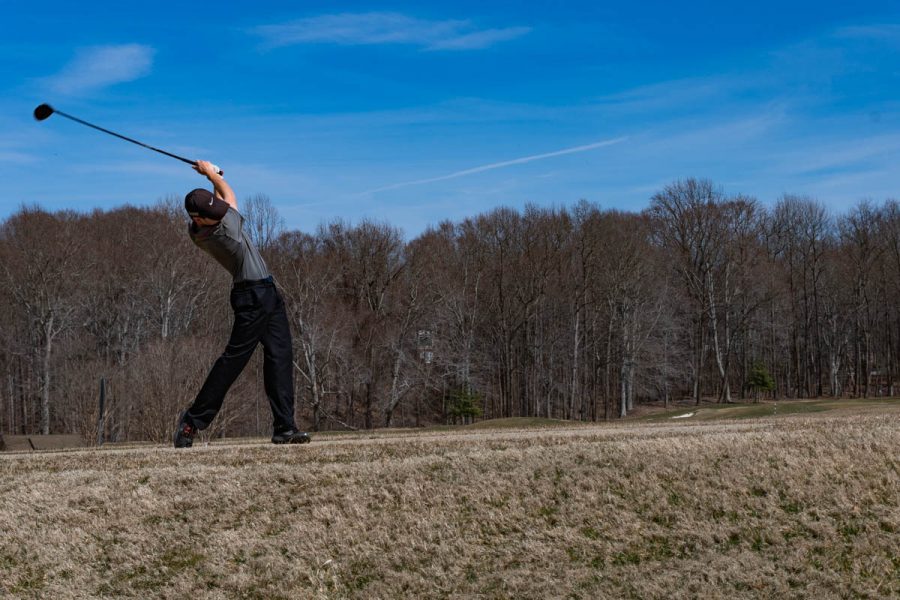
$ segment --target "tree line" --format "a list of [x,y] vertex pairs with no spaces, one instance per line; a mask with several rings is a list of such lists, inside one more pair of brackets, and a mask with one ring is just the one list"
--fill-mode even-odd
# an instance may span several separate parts
[[[528,416],[599,421],[626,416],[639,403],[730,402],[736,399],[893,396],[900,348],[900,202],[861,201],[842,214],[832,214],[816,199],[786,194],[769,207],[748,196],[729,195],[709,180],[686,179],[664,186],[641,213],[605,209],[583,200],[571,207],[498,208],[458,222],[445,221],[409,241],[392,225],[367,219],[355,225],[336,220],[310,233],[286,230],[270,198],[256,194],[240,204],[246,223],[285,296],[292,325],[298,418],[310,430],[414,426],[482,417]],[[190,243],[180,199],[168,198],[153,206],[82,213],[23,207],[0,224],[0,433],[78,433],[95,440],[98,426],[110,440],[166,440],[225,343],[231,324],[228,274]],[[271,426],[262,384],[262,355],[259,351],[229,394],[213,434],[265,435]],[[101,377],[107,386],[106,410],[100,416],[97,402]]]

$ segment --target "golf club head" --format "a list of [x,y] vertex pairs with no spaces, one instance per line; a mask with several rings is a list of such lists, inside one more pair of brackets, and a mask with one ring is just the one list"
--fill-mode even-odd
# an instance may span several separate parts
[[45,120],[46,119],[53,114],[54,110],[49,104],[41,104],[34,109],[34,118],[39,121]]

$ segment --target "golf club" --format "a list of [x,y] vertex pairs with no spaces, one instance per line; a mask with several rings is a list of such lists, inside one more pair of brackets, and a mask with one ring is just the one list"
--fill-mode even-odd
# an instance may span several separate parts
[[[53,108],[48,104],[41,104],[34,109],[34,118],[40,122],[50,117],[54,113],[71,120],[135,144],[195,166],[197,162],[149,145],[90,123],[78,118]],[[215,167],[219,175],[224,175],[223,171],[217,167]]]

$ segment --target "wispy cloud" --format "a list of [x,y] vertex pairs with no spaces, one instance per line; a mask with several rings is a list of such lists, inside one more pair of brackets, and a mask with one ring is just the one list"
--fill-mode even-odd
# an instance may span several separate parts
[[21,152],[0,150],[0,163],[28,164],[36,162],[36,157],[32,155]]
[[155,50],[148,46],[137,44],[92,47],[80,50],[72,61],[58,73],[46,79],[46,83],[51,90],[57,93],[69,95],[79,95],[119,83],[135,80],[148,74],[151,69]]
[[468,50],[481,49],[525,35],[532,28],[520,26],[502,28],[480,29],[468,20],[428,20],[415,18],[399,13],[373,12],[369,13],[345,13],[310,17],[280,24],[262,25],[252,29],[253,33],[262,37],[268,47],[280,47],[300,44],[323,43],[346,45],[403,44],[419,46],[428,50]]
[[428,48],[434,50],[465,50],[486,48],[496,43],[511,40],[530,32],[530,27],[511,27],[509,28],[480,30],[474,32],[450,36],[445,39],[435,40]]
[[858,170],[863,172],[880,167],[888,167],[896,164],[897,159],[900,155],[900,134],[891,133],[875,135],[854,135],[850,144],[846,137],[824,137],[814,138],[808,142],[816,146],[816,153],[810,153],[807,147],[790,148],[773,154],[774,161],[786,171],[797,174],[817,176],[825,173]]
[[613,139],[595,142],[590,144],[568,148],[547,153],[533,155],[471,168],[440,176],[397,183],[363,192],[363,194],[373,193],[395,189],[408,186],[424,184],[451,179],[482,172],[530,162],[568,154],[583,152],[619,143],[625,141],[627,136]]
[[876,41],[887,42],[895,45],[900,44],[900,24],[892,23],[858,26],[849,26],[838,29],[834,34],[836,38],[866,39]]
[[823,105],[833,100],[835,94],[845,94],[842,77],[849,76],[857,77],[875,71],[877,64],[892,56],[890,52],[900,46],[900,24],[882,23],[834,28],[760,52],[755,62],[736,64],[728,70],[700,74],[680,79],[658,81],[596,97],[596,106],[606,114],[625,115],[645,115],[653,119],[668,118],[674,114],[689,114],[734,113],[736,108],[776,102],[808,105]]
[[681,79],[659,81],[623,90],[596,98],[596,105],[604,111],[613,111],[617,114],[634,114],[647,113],[657,115],[664,110],[666,115],[671,111],[690,112],[726,101],[730,101],[760,87],[765,84],[764,78],[757,73],[745,71],[738,73],[720,73]]

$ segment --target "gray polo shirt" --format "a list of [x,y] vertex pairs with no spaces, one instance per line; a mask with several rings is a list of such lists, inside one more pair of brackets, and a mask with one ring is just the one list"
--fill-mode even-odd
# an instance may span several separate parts
[[192,222],[189,226],[189,234],[193,242],[201,249],[209,254],[231,273],[234,283],[264,279],[270,274],[260,254],[243,229],[243,217],[233,208],[229,207],[227,213],[217,225],[198,227]]

